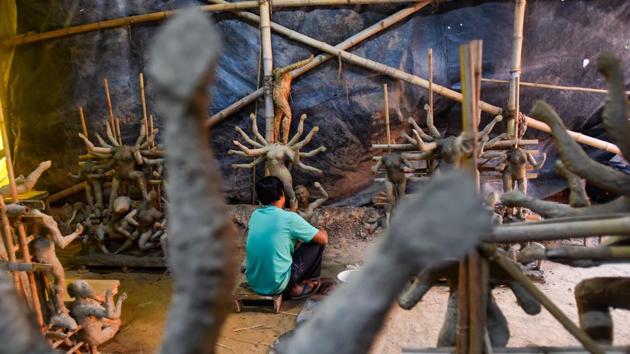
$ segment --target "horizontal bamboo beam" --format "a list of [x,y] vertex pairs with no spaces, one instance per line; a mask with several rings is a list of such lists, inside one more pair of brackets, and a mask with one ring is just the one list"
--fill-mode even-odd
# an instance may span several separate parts
[[[401,10],[379,21],[345,40],[334,47],[345,50],[351,48],[372,36],[379,33],[422,9],[432,2],[430,1],[421,1],[416,4]],[[242,109],[253,102],[264,94],[264,89],[260,88],[237,101],[209,118],[205,123],[208,128],[212,127],[224,120],[230,115]],[[333,58],[334,56],[324,53],[318,55],[308,64],[291,72],[293,79],[299,77]],[[258,16],[247,12],[241,12],[237,11],[233,13],[240,17],[254,22],[258,22]],[[207,2],[218,3],[226,3],[222,0],[210,0]]]
[[[315,39],[273,22],[271,22],[271,29],[276,32],[298,42],[323,51],[333,56],[338,57],[352,64],[375,71],[388,76],[392,78],[401,80],[420,87],[427,89],[429,88],[429,81],[420,77],[369,59],[353,54],[324,42]],[[569,135],[578,142],[587,145],[616,154],[622,154],[616,145],[579,133],[568,131]],[[462,102],[463,98],[462,94],[458,92],[432,82],[432,88],[435,93],[458,102]],[[531,117],[525,116],[528,127],[548,133],[551,133],[551,128],[546,124]],[[497,116],[503,112],[501,108],[479,100],[479,107],[483,111]],[[259,23],[260,19],[258,15],[248,14],[249,18],[254,22]]]
[[[605,89],[587,88],[582,87],[568,86],[549,84],[539,83],[525,82],[521,81],[520,86],[536,88],[552,89],[559,90],[584,92],[601,93],[605,94],[609,92]],[[482,82],[494,83],[509,84],[508,80],[493,79],[487,78],[482,78]],[[626,91],[626,95],[630,95],[630,91]]]
[[[145,14],[125,17],[78,25],[40,33],[33,33],[21,34],[4,39],[0,44],[5,47],[10,47],[47,40],[64,37],[76,34],[127,26],[161,21],[176,14],[179,10],[168,10]],[[418,0],[275,0],[271,3],[273,7],[294,7],[317,6],[340,6],[366,4],[385,4],[414,3]],[[208,12],[214,12],[255,9],[259,7],[259,2],[257,1],[244,1],[220,4],[198,6],[201,11]]]
[[588,220],[566,221],[562,220],[558,221],[551,220],[544,222],[531,222],[496,226],[490,235],[484,237],[484,241],[500,243],[510,243],[532,241],[541,241],[598,236],[630,236],[630,216],[621,216],[623,217],[599,218]]

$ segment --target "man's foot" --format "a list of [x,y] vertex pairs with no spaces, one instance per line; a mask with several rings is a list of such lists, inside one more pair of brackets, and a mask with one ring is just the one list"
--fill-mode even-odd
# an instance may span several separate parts
[[313,280],[308,280],[304,282],[298,284],[292,288],[289,294],[289,298],[293,300],[297,300],[306,298],[313,295],[317,293],[317,292],[321,286],[321,282],[318,278]]

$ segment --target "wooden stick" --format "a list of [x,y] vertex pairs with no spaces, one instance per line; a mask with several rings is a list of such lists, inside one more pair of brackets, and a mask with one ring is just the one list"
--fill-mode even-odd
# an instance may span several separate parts
[[[534,83],[530,82],[520,81],[519,86],[522,87],[527,87],[549,89],[562,90],[569,91],[586,92],[607,94],[609,90],[603,89],[589,88],[570,86],[559,85],[540,83]],[[508,80],[493,79],[487,78],[482,78],[482,82],[506,84],[510,84]],[[624,92],[628,95],[630,95],[630,91]]]
[[[397,12],[352,36],[334,47],[344,50],[349,49],[376,34],[409,17],[431,3],[430,1],[420,1],[418,3]],[[263,95],[264,89],[260,88],[210,117],[206,123],[206,127],[211,127],[219,123],[229,116],[245,107]],[[334,56],[324,53],[317,56],[308,64],[298,69],[294,70],[291,74],[294,79],[306,73],[333,58]],[[256,22],[258,16],[245,12],[235,12],[237,16]],[[222,0],[209,0],[215,3],[226,3]]]
[[[143,117],[144,126],[145,130],[145,134],[147,138],[147,141],[149,141],[149,145],[151,144],[149,140],[151,136],[149,133],[149,124],[147,114],[147,109],[145,93],[145,86],[143,73],[140,73],[139,76],[140,88]],[[151,127],[151,132],[153,131]]]
[[82,131],[84,136],[89,139],[89,136],[85,118],[84,115],[83,107],[80,106],[79,108],[81,127],[82,125]]
[[[0,127],[2,139],[4,146],[5,159],[13,203],[19,203],[19,201],[11,153],[9,146],[9,142],[4,115],[4,109],[1,99],[0,101]],[[43,314],[39,298],[39,294],[33,273],[28,273],[28,277],[30,292],[30,298],[32,307],[36,315],[37,323],[41,326],[43,326],[44,322]],[[23,262],[31,262],[31,258],[30,251],[28,247],[26,232],[24,226],[21,222],[17,222],[18,235],[18,239],[22,253]]]
[[150,129],[151,135],[149,136],[151,140],[149,142],[149,147],[154,147],[156,144],[156,137],[154,134],[154,116],[152,113],[150,116]]
[[518,133],[518,123],[516,118],[520,111],[519,96],[519,87],[521,68],[521,63],[524,21],[525,14],[526,0],[515,0],[513,37],[512,48],[512,53],[510,73],[509,92],[507,106],[507,133],[509,138],[514,138]]
[[[418,146],[411,144],[403,144],[397,143],[399,144],[372,144],[371,149],[384,149],[401,151],[408,150],[418,150]],[[424,151],[429,151],[434,150],[437,146],[436,142],[424,143]]]
[[[391,146],[392,142],[391,139],[390,118],[389,113],[388,92],[388,85],[384,84],[384,108],[385,112],[384,113],[386,128],[386,137],[387,147]],[[392,150],[388,148],[388,152]]]
[[259,23],[260,27],[260,37],[262,52],[264,92],[265,139],[270,142],[274,142],[274,121],[273,84],[273,57],[271,31],[270,8],[269,0],[260,0],[260,19]]
[[429,90],[429,110],[432,115],[434,111],[433,87],[433,53],[432,48],[429,48],[428,55],[429,77],[428,92]]
[[594,354],[604,354],[605,352],[580,328],[576,325],[541,291],[524,275],[522,271],[512,264],[505,256],[495,252],[493,258],[512,278],[525,288],[527,292],[552,314],[565,328],[572,335],[588,350]]
[[104,78],[103,80],[106,97],[106,101],[108,110],[109,118],[110,125],[113,131],[114,136],[117,140],[116,134],[115,119],[114,120],[113,110],[110,93],[109,87],[109,83],[107,78]]
[[[416,75],[410,74],[403,71],[348,52],[332,46],[324,42],[312,38],[272,22],[271,29],[292,39],[304,44],[321,50],[335,57],[340,57],[348,62],[380,73],[396,79],[402,80],[414,85],[428,89],[428,81]],[[568,134],[574,138],[577,142],[620,155],[621,153],[619,149],[616,145],[572,131],[568,131]],[[458,102],[462,102],[462,94],[455,91],[434,83],[433,85],[435,93]],[[545,132],[550,133],[551,129],[548,125],[531,117],[525,116],[527,121],[528,127]],[[501,108],[482,101],[480,101],[479,106],[483,112],[487,112],[495,116],[503,113]],[[246,15],[255,22],[260,21],[259,17],[253,14]]]

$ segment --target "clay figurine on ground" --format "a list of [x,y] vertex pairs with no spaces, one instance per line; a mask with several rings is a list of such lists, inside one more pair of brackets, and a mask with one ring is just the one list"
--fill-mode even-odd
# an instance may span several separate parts
[[122,293],[114,304],[113,297],[117,293],[117,288],[107,290],[104,299],[98,299],[89,284],[83,280],[77,280],[68,285],[68,293],[74,300],[70,306],[70,313],[76,320],[82,329],[82,338],[88,345],[91,354],[98,354],[98,346],[112,339],[118,332],[122,323],[121,318],[122,303],[126,300],[128,294]]
[[298,214],[307,221],[310,223],[314,215],[316,209],[323,205],[328,199],[328,193],[324,189],[319,182],[315,182],[314,185],[320,193],[321,197],[317,199],[311,203],[310,198],[311,195],[308,189],[304,185],[299,185],[295,187],[295,193],[298,203]]

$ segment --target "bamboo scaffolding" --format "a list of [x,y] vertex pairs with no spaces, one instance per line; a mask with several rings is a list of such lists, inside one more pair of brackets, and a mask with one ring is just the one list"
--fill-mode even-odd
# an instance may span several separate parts
[[81,105],[79,108],[80,119],[82,130],[84,136],[89,139],[89,136],[86,122],[84,114],[83,108]]
[[[340,57],[344,60],[352,64],[375,71],[393,78],[402,80],[409,83],[423,88],[428,89],[429,81],[420,77],[366,58],[356,55],[332,46],[326,43],[307,36],[272,22],[271,29],[289,38],[301,43],[323,51],[335,57]],[[587,145],[616,154],[621,154],[619,149],[616,145],[579,133],[568,131],[568,134],[579,143]],[[437,84],[433,83],[434,92],[445,97],[458,102],[462,102],[462,94]],[[531,117],[525,116],[528,127],[548,133],[552,132],[550,127],[546,124]],[[502,114],[502,108],[480,101],[479,106],[482,111],[495,115]],[[249,14],[248,18],[255,22],[259,22],[260,18],[253,14]]]
[[569,333],[573,336],[589,351],[594,354],[604,354],[605,352],[580,328],[576,325],[540,290],[527,278],[527,276],[504,256],[495,252],[492,257],[510,276],[527,290],[533,298],[549,311],[555,319],[562,324]]
[[428,53],[429,79],[428,89],[429,93],[429,110],[433,115],[434,109],[433,88],[433,52],[432,48],[429,48]]
[[[147,113],[147,109],[145,91],[145,86],[144,77],[143,73],[140,73],[139,76],[140,90],[142,109],[144,126],[145,130],[145,134],[147,138],[147,142],[149,140],[151,136],[149,132],[149,125]],[[153,131],[151,127],[151,135]],[[148,144],[151,144],[150,140]]]
[[[17,260],[15,252],[16,248],[13,241],[12,232],[10,227],[10,223],[7,215],[5,202],[4,201],[4,196],[0,194],[0,220],[2,223],[2,235],[3,241],[7,254],[9,262],[16,262]],[[20,277],[12,273],[12,277],[17,290],[21,298],[27,300],[25,285]]]
[[507,106],[507,132],[510,139],[514,138],[518,132],[518,123],[516,118],[520,110],[520,106],[519,97],[520,93],[519,86],[520,82],[521,64],[524,20],[525,14],[526,0],[515,0],[514,19],[512,50],[508,99]]
[[[17,188],[10,149],[8,146],[9,141],[6,126],[2,101],[0,101],[0,127],[2,140],[5,145],[4,149],[7,172],[9,179],[9,184],[13,203],[19,203]],[[29,273],[27,274],[30,291],[30,298],[31,304],[36,316],[37,322],[40,327],[43,326],[44,322],[43,314],[39,297],[39,294],[33,273]],[[31,263],[31,258],[30,251],[28,247],[27,237],[24,225],[19,220],[17,223],[18,235],[18,239],[22,256],[24,262]]]
[[[405,19],[431,3],[431,1],[421,1],[414,5],[399,11],[350,37],[334,47],[344,50],[351,48],[372,36],[380,32]],[[241,99],[209,118],[206,123],[206,127],[211,127],[219,123],[232,114],[240,110],[256,100],[264,94],[264,89],[260,88]],[[294,79],[306,73],[333,58],[334,56],[324,53],[317,56],[308,64],[298,69],[294,70],[291,74]],[[247,12],[235,12],[235,15],[251,21],[257,22],[258,16]],[[210,2],[219,3],[226,3],[222,0],[210,0]]]
[[273,91],[273,56],[271,32],[271,16],[269,0],[260,0],[260,19],[259,23],[260,33],[260,39],[262,51],[263,75],[264,110],[265,126],[265,139],[270,142],[274,142],[274,114]]
[[[599,93],[607,94],[609,90],[605,89],[590,88],[571,86],[558,85],[552,84],[538,83],[534,83],[530,82],[520,81],[519,84],[520,87],[527,87],[538,88],[559,90],[572,91],[582,92]],[[482,78],[483,82],[503,84],[509,84],[508,80],[493,79],[487,78]],[[628,95],[630,95],[630,91],[624,92]]]

